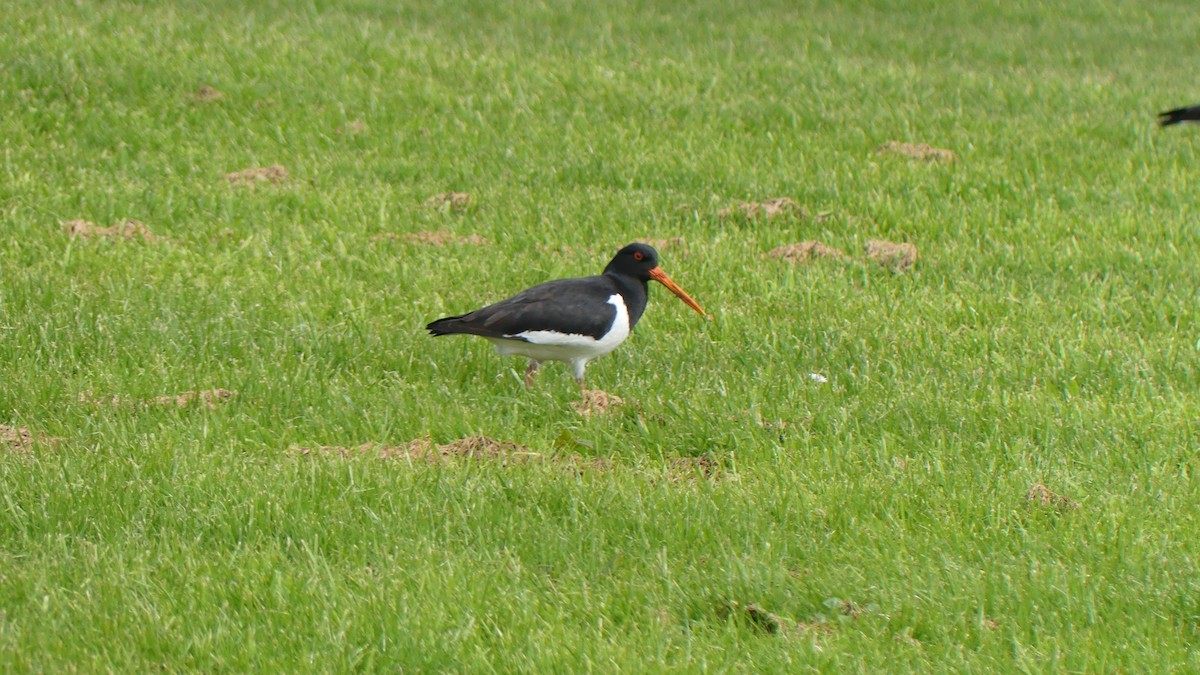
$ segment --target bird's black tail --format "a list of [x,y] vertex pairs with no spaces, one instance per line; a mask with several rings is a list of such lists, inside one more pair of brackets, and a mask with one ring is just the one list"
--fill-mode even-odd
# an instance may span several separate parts
[[1158,122],[1161,127],[1171,126],[1186,121],[1200,121],[1200,106],[1185,107],[1178,108],[1158,113]]
[[461,317],[456,316],[454,317],[448,317],[437,320],[427,324],[426,329],[434,336],[453,334],[463,332],[456,328],[456,324]]

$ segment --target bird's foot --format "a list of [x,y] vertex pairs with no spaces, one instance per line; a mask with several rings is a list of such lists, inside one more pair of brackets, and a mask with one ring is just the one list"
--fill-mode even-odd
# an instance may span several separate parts
[[524,383],[527,388],[532,388],[533,384],[533,378],[537,371],[540,364],[539,362],[531,360],[529,363],[525,372]]

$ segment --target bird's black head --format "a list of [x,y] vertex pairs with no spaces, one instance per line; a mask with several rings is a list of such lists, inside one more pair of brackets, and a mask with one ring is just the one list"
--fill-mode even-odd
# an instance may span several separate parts
[[642,283],[644,287],[650,279],[661,283],[689,306],[702,315],[706,315],[703,309],[659,267],[657,250],[645,243],[633,243],[620,250],[604,270],[605,274],[634,279]]
[[604,273],[630,277],[643,282],[647,282],[652,278],[651,271],[657,268],[659,263],[657,251],[650,245],[642,243],[632,243],[621,249],[605,268]]

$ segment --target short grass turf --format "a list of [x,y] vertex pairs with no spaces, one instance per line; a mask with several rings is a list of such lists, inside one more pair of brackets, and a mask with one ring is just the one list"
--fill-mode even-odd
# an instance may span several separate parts
[[[13,671],[703,670],[1196,672],[1200,667],[1200,549],[1197,169],[1200,128],[1155,129],[1155,111],[1200,100],[1190,48],[1200,27],[1193,2],[643,2],[8,2],[0,45],[0,421],[12,438],[0,448],[0,670]],[[520,360],[499,358],[483,340],[427,337],[422,326],[548,279],[597,273],[617,248],[640,237],[660,242],[664,268],[714,315],[705,322],[659,287],[631,341],[589,367],[589,385],[622,397],[624,405],[584,418],[566,368],[548,365],[533,391],[519,385]],[[425,461],[402,450],[414,438],[444,445],[480,435],[533,454]],[[891,273],[862,255],[869,239],[915,243],[922,257],[909,273]],[[805,263],[762,257],[777,246],[815,239],[849,256]],[[61,223],[78,220],[108,227],[136,219],[155,237],[71,236]],[[956,153],[951,163],[874,152],[887,141],[924,143]],[[803,208],[771,218],[721,214],[729,207],[784,196]],[[226,173],[278,164],[287,180],[234,186]],[[211,406],[154,400],[217,387],[235,393]],[[465,209],[425,204],[446,191],[471,195]]]

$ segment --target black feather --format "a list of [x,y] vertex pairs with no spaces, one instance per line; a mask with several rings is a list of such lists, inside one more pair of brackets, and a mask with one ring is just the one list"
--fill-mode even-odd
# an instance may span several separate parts
[[599,339],[609,331],[616,316],[616,308],[607,302],[611,296],[619,292],[617,284],[604,275],[595,277],[557,280],[540,284],[507,299],[463,315],[439,319],[426,326],[433,335],[466,334],[497,338],[509,338],[525,331],[553,331],[561,333],[586,335]]
[[636,243],[624,247],[609,263],[601,275],[589,277],[549,281],[530,288],[512,297],[463,315],[448,317],[431,322],[426,327],[433,335],[468,334],[491,338],[513,338],[524,331],[552,331],[565,334],[585,335],[599,339],[608,333],[616,316],[616,308],[607,301],[615,294],[620,295],[628,312],[631,331],[646,309],[650,271],[658,267],[658,255],[654,248],[646,244]]
[[1163,127],[1174,125],[1187,121],[1200,121],[1200,105],[1183,107],[1158,113],[1158,123]]

